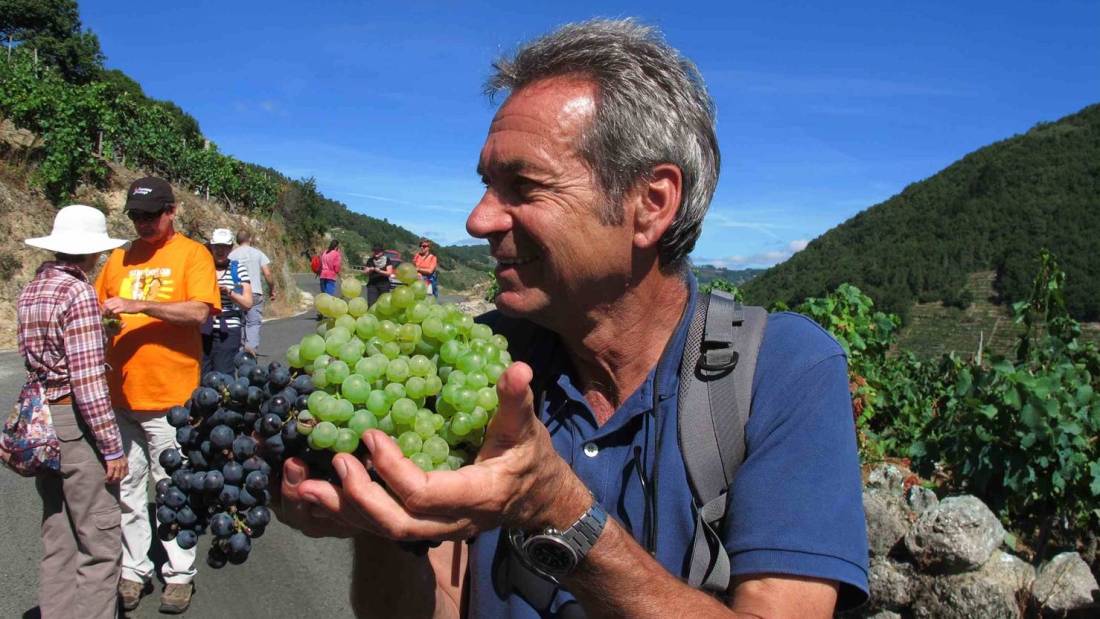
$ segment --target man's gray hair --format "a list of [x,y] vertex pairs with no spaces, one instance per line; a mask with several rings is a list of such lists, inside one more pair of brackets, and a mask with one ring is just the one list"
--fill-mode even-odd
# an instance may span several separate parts
[[519,48],[511,58],[502,58],[493,63],[495,71],[486,82],[485,93],[491,97],[502,91],[514,92],[539,80],[576,73],[593,79],[598,89],[595,119],[585,131],[577,150],[596,174],[610,202],[601,219],[606,225],[623,223],[622,197],[643,179],[648,179],[655,165],[670,163],[679,167],[683,176],[682,202],[673,222],[660,241],[660,265],[669,271],[682,266],[700,234],[702,222],[716,186],[720,164],[720,155],[715,130],[715,110],[697,66],[667,44],[657,30],[630,19],[616,20],[598,19],[564,26]]

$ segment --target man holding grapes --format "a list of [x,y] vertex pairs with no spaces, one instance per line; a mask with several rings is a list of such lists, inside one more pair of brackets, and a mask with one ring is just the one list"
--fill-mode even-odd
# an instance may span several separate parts
[[[719,160],[713,106],[696,68],[652,30],[631,20],[598,20],[566,26],[522,47],[515,56],[497,62],[487,90],[509,93],[490,126],[477,166],[486,190],[466,222],[471,235],[488,240],[497,265],[498,307],[529,345],[497,380],[499,405],[474,464],[452,471],[424,473],[384,432],[364,432],[367,459],[340,453],[332,461],[342,485],[311,479],[302,461],[288,460],[284,472],[280,518],[311,536],[348,536],[355,545],[352,603],[359,616],[660,617],[678,616],[827,617],[866,598],[867,549],[845,359],[840,347],[811,321],[789,313],[770,316],[756,366],[751,416],[745,428],[746,458],[728,492],[729,506],[719,551],[729,555],[729,584],[715,597],[685,584],[696,520],[676,428],[679,367],[698,290],[687,263],[716,184]],[[457,539],[425,553],[410,552],[399,542]],[[537,538],[551,545],[536,553],[522,541]]]

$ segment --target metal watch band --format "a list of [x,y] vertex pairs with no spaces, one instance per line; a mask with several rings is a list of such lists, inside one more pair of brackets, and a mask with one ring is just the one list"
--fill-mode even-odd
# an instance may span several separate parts
[[606,512],[598,502],[594,500],[592,506],[569,528],[561,532],[562,538],[577,552],[579,561],[583,559],[595,544],[606,524],[607,516]]

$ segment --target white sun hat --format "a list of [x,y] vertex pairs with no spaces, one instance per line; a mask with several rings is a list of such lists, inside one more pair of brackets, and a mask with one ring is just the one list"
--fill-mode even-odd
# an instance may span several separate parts
[[52,231],[49,236],[26,239],[25,243],[30,246],[64,254],[81,255],[98,253],[119,247],[128,241],[121,239],[115,239],[108,236],[105,216],[101,211],[89,206],[76,204],[61,208],[55,217]]
[[213,231],[209,245],[234,245],[234,240],[233,233],[228,228],[218,228],[213,230]]

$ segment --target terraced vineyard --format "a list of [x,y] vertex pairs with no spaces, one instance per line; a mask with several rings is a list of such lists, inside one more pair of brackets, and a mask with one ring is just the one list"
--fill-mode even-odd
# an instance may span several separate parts
[[[953,352],[963,355],[976,355],[980,342],[986,358],[991,354],[1012,355],[1022,327],[1013,323],[1010,307],[993,303],[996,296],[993,286],[995,274],[992,270],[969,274],[966,288],[974,301],[965,309],[944,306],[940,301],[915,304],[909,314],[909,321],[901,331],[897,343],[897,349],[910,350],[924,358],[937,358],[943,354]],[[1100,323],[1081,323],[1083,339],[1100,343]]]

